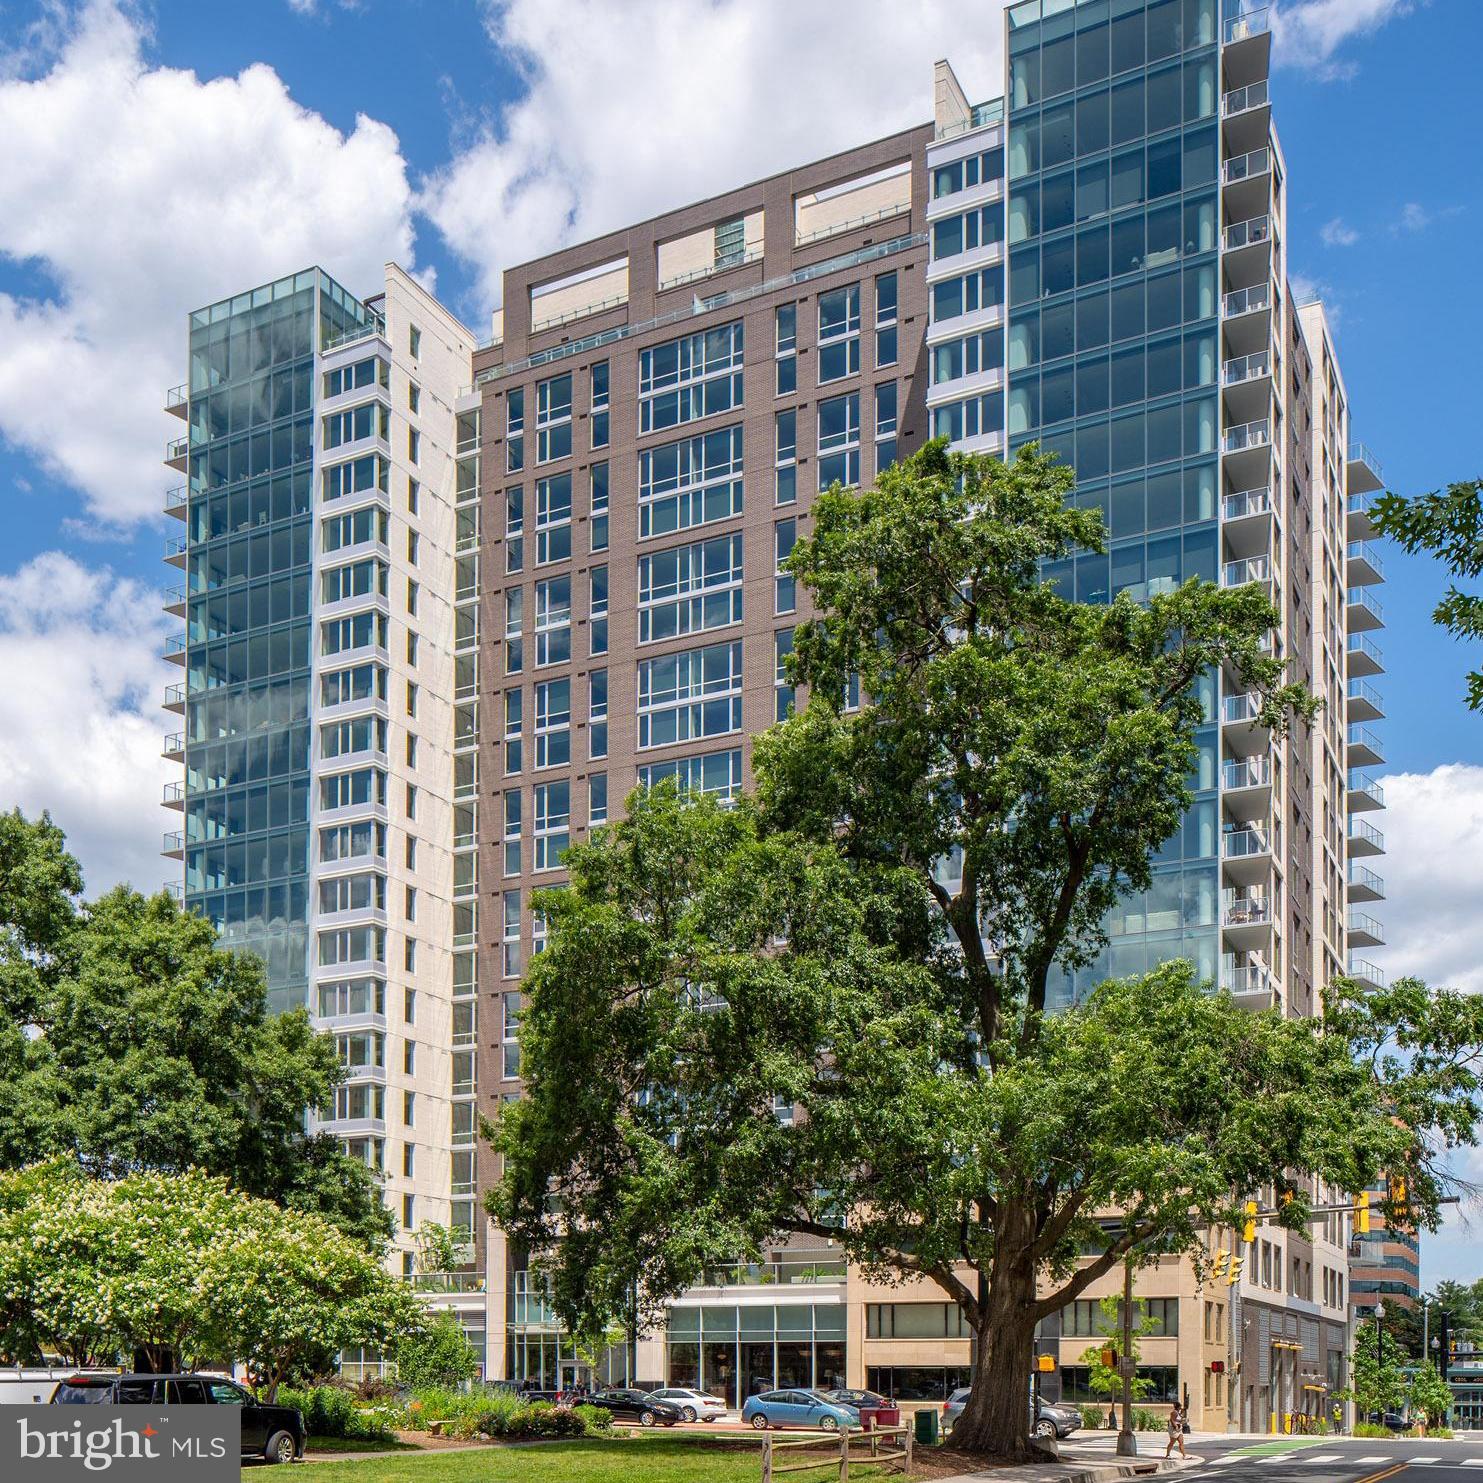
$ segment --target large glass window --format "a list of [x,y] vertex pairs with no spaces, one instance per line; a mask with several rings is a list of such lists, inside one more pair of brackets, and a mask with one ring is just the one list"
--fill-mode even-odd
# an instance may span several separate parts
[[641,556],[638,563],[638,618],[640,642],[650,642],[704,631],[742,621],[743,536],[736,534]]
[[860,368],[860,287],[858,283],[821,294],[818,299],[818,383],[822,384],[858,373]]
[[743,395],[743,323],[738,321],[661,344],[639,352],[640,432],[657,431],[742,406]]
[[535,765],[537,769],[567,765],[571,758],[570,724],[571,716],[571,683],[569,677],[538,682],[535,687]]
[[537,463],[543,463],[570,456],[572,448],[572,377],[570,372],[539,382],[536,389],[536,411]]
[[742,644],[734,641],[641,661],[638,667],[638,744],[641,749],[741,730]]
[[662,535],[739,515],[743,507],[743,438],[741,424],[641,451],[639,455],[639,533],[641,538]]
[[536,583],[536,616],[535,621],[536,665],[541,666],[566,662],[571,658],[571,579],[568,574]]
[[536,871],[554,870],[560,868],[560,857],[570,845],[570,782],[564,779],[535,785],[534,789],[533,826]]
[[858,391],[822,401],[818,404],[818,447],[819,489],[826,489],[836,481],[846,486],[857,486],[860,481],[860,399]]
[[728,801],[739,795],[742,785],[742,754],[739,748],[641,765],[638,769],[638,785],[649,789],[664,779],[673,779],[681,794],[694,791],[718,796]]
[[572,478],[569,472],[536,481],[536,518],[537,564],[543,564],[568,559],[571,554]]

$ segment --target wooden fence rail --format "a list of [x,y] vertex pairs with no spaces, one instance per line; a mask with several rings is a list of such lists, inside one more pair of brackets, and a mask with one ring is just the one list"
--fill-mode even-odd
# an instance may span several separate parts
[[[828,1468],[836,1472],[839,1483],[848,1483],[853,1448],[856,1460],[887,1464],[903,1474],[909,1474],[913,1464],[914,1436],[910,1424],[892,1427],[880,1427],[865,1431],[845,1428],[837,1434],[818,1432],[784,1440],[767,1433],[762,1438],[762,1483],[772,1483],[784,1475]],[[830,1444],[837,1448],[837,1454],[786,1463],[780,1461],[777,1454],[803,1450],[822,1451]]]

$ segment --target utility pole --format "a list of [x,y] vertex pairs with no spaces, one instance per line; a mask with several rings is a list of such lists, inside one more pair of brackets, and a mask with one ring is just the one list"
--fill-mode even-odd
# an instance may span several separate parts
[[1132,1400],[1134,1366],[1132,1356],[1133,1260],[1131,1251],[1125,1257],[1121,1365],[1122,1363],[1122,1427],[1117,1438],[1116,1451],[1117,1456],[1136,1456],[1138,1452],[1136,1437],[1133,1429]]

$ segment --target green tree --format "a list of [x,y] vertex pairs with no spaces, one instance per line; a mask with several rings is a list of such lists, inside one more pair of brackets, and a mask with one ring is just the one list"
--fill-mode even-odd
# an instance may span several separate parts
[[208,921],[182,911],[165,893],[147,898],[121,885],[90,904],[80,904],[81,875],[50,820],[29,824],[16,812],[0,820],[0,1168],[65,1154],[96,1175],[115,1177],[130,1171],[203,1169],[224,1175],[240,1188],[295,1208],[320,1212],[366,1244],[382,1244],[392,1232],[376,1176],[329,1137],[305,1132],[304,1109],[327,1104],[343,1074],[330,1037],[314,1032],[305,1010],[270,1016],[261,961],[250,955],[222,950]]
[[[862,492],[828,491],[814,505],[815,533],[790,558],[821,616],[798,633],[791,678],[810,687],[809,708],[756,743],[757,800],[727,809],[660,790],[630,799],[627,818],[566,855],[570,888],[540,896],[553,935],[530,969],[521,1035],[527,1098],[503,1110],[494,1136],[506,1167],[489,1209],[551,1278],[554,1306],[572,1329],[595,1337],[636,1298],[644,1322],[708,1267],[786,1235],[835,1241],[873,1277],[926,1276],[960,1309],[973,1336],[975,1386],[955,1434],[962,1445],[1019,1457],[1027,1448],[1026,1388],[1035,1326],[1125,1259],[1196,1248],[1208,1222],[1235,1223],[1237,1194],[1308,1173],[1343,1188],[1367,1188],[1382,1169],[1406,1169],[1414,1209],[1433,1219],[1441,1183],[1428,1150],[1473,1133],[1483,1005],[1405,982],[1377,996],[1338,986],[1327,1023],[1245,1012],[1178,962],[1072,996],[1066,971],[1096,972],[1110,909],[1152,883],[1152,859],[1188,810],[1213,669],[1251,695],[1274,730],[1312,710],[1261,643],[1276,617],[1263,592],[1191,582],[1147,602],[1079,607],[1040,579],[1041,564],[1102,543],[1096,514],[1066,508],[1070,474],[1030,451],[1008,466],[930,446]],[[1300,1192],[1279,1217],[1296,1229],[1308,1213]],[[841,703],[852,675],[867,703],[848,713]]]
[[399,1381],[415,1389],[431,1386],[456,1386],[475,1378],[478,1373],[478,1360],[456,1315],[446,1310],[426,1315],[401,1339],[396,1349]]
[[1412,1410],[1422,1412],[1430,1427],[1444,1424],[1453,1403],[1452,1392],[1431,1360],[1427,1359],[1417,1369],[1410,1382],[1408,1397]]
[[[1116,1366],[1108,1366],[1103,1361],[1104,1352],[1109,1346],[1122,1358],[1129,1358],[1137,1365],[1142,1359],[1140,1339],[1153,1331],[1154,1324],[1147,1312],[1147,1304],[1141,1299],[1135,1299],[1131,1347],[1124,1355],[1121,1319],[1122,1305],[1119,1296],[1113,1295],[1099,1299],[1100,1330],[1107,1337],[1085,1349],[1079,1361],[1089,1369],[1088,1386],[1092,1393],[1112,1400],[1120,1399],[1123,1393],[1123,1378]],[[1153,1390],[1153,1381],[1147,1377],[1135,1375],[1130,1382],[1133,1400],[1146,1400]]]
[[1354,1332],[1354,1349],[1350,1364],[1351,1386],[1338,1397],[1354,1400],[1362,1418],[1400,1408],[1406,1403],[1408,1386],[1403,1364],[1405,1355],[1383,1324],[1378,1344],[1374,1319],[1366,1318],[1356,1324]]
[[[1448,488],[1409,498],[1385,492],[1373,504],[1373,519],[1379,533],[1392,538],[1410,553],[1424,552],[1439,558],[1455,578],[1475,582],[1483,572],[1483,480],[1452,483]],[[1483,640],[1483,595],[1465,592],[1453,582],[1433,611],[1433,621],[1462,640]],[[1472,709],[1483,709],[1483,670],[1474,670],[1467,675],[1467,702]]]

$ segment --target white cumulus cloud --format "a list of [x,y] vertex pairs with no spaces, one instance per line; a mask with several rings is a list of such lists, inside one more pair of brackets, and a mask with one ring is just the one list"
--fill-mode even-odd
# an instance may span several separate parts
[[1404,17],[1416,9],[1416,0],[1284,0],[1271,12],[1277,64],[1307,69],[1324,81],[1352,77],[1355,65],[1337,55],[1344,44],[1357,37],[1369,35],[1392,20]]
[[1354,245],[1359,239],[1359,233],[1345,224],[1342,217],[1335,217],[1320,227],[1320,239],[1326,247],[1346,247]]
[[160,709],[165,685],[182,673],[159,658],[165,634],[177,625],[160,612],[161,593],[100,567],[88,567],[59,552],[46,552],[0,579],[0,810],[19,806],[30,817],[48,809],[82,862],[90,895],[125,879],[150,892],[178,868],[158,854],[163,830],[179,827],[180,815],[161,808],[162,784],[180,772],[159,754],[169,715]]
[[947,56],[974,101],[1002,92],[1003,0],[977,5],[967,26],[962,0],[858,0],[845,11],[830,0],[627,0],[486,0],[486,27],[492,42],[519,70],[528,88],[514,103],[476,128],[463,152],[425,184],[421,204],[452,247],[476,272],[481,309],[500,302],[502,268],[674,207],[931,119],[933,61]]
[[93,0],[75,14],[51,11],[51,23],[0,66],[0,256],[29,267],[50,285],[39,293],[0,294],[0,436],[83,493],[94,515],[114,523],[156,515],[160,492],[178,478],[160,465],[164,441],[182,426],[161,412],[162,391],[185,377],[186,312],[229,293],[321,261],[354,292],[375,286],[385,260],[413,258],[412,195],[396,136],[388,126],[362,115],[348,136],[293,100],[273,68],[257,63],[234,77],[203,79],[191,71],[149,65],[145,23],[120,0]]
[[1364,951],[1394,976],[1415,975],[1435,985],[1483,993],[1483,773],[1483,766],[1454,763],[1423,773],[1401,773],[1384,778],[1386,811],[1377,818],[1386,838],[1387,856],[1374,864],[1387,880],[1387,901],[1364,910],[1381,917],[1386,926],[1387,948]]

